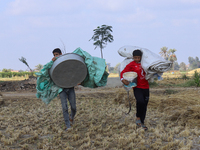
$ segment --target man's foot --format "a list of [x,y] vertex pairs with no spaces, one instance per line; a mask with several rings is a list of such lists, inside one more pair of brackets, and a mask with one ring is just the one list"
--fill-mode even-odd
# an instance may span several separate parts
[[72,128],[70,127],[66,127],[68,128],[64,131],[67,131]]
[[70,123],[73,124],[73,119],[70,118],[72,117],[69,117]]
[[139,127],[141,127],[142,123],[141,124],[141,120],[136,120],[136,125]]
[[144,130],[147,131],[149,129],[143,124],[141,125]]

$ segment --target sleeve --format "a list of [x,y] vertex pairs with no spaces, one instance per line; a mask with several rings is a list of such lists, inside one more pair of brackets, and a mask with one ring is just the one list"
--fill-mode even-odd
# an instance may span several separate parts
[[123,75],[125,72],[134,71],[134,65],[133,67],[132,63],[130,63],[127,65],[126,66],[122,72],[120,74],[120,79],[122,82],[123,78]]

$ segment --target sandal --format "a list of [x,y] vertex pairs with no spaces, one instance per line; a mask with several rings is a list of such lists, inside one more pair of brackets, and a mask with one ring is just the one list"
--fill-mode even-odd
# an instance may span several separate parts
[[136,125],[139,127],[141,127],[142,123],[141,124],[141,120],[136,120]]
[[148,129],[144,124],[141,125],[146,132]]

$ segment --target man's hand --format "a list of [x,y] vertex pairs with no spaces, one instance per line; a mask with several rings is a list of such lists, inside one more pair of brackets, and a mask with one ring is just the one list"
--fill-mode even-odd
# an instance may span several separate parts
[[58,58],[56,56],[52,58],[52,61],[54,61]]
[[123,79],[122,82],[123,84],[128,85],[129,85],[129,81],[128,81],[125,79]]

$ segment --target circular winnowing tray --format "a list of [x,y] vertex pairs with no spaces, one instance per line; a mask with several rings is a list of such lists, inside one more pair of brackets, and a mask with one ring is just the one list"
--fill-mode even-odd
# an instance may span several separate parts
[[77,84],[82,82],[85,78],[87,74],[87,68],[84,61],[84,58],[74,53],[68,53],[61,56],[55,61],[50,70],[50,75],[54,83],[58,86],[64,88],[68,88],[76,86]]
[[137,78],[137,73],[135,72],[126,72],[123,74],[123,78],[129,81],[131,81],[136,78]]

